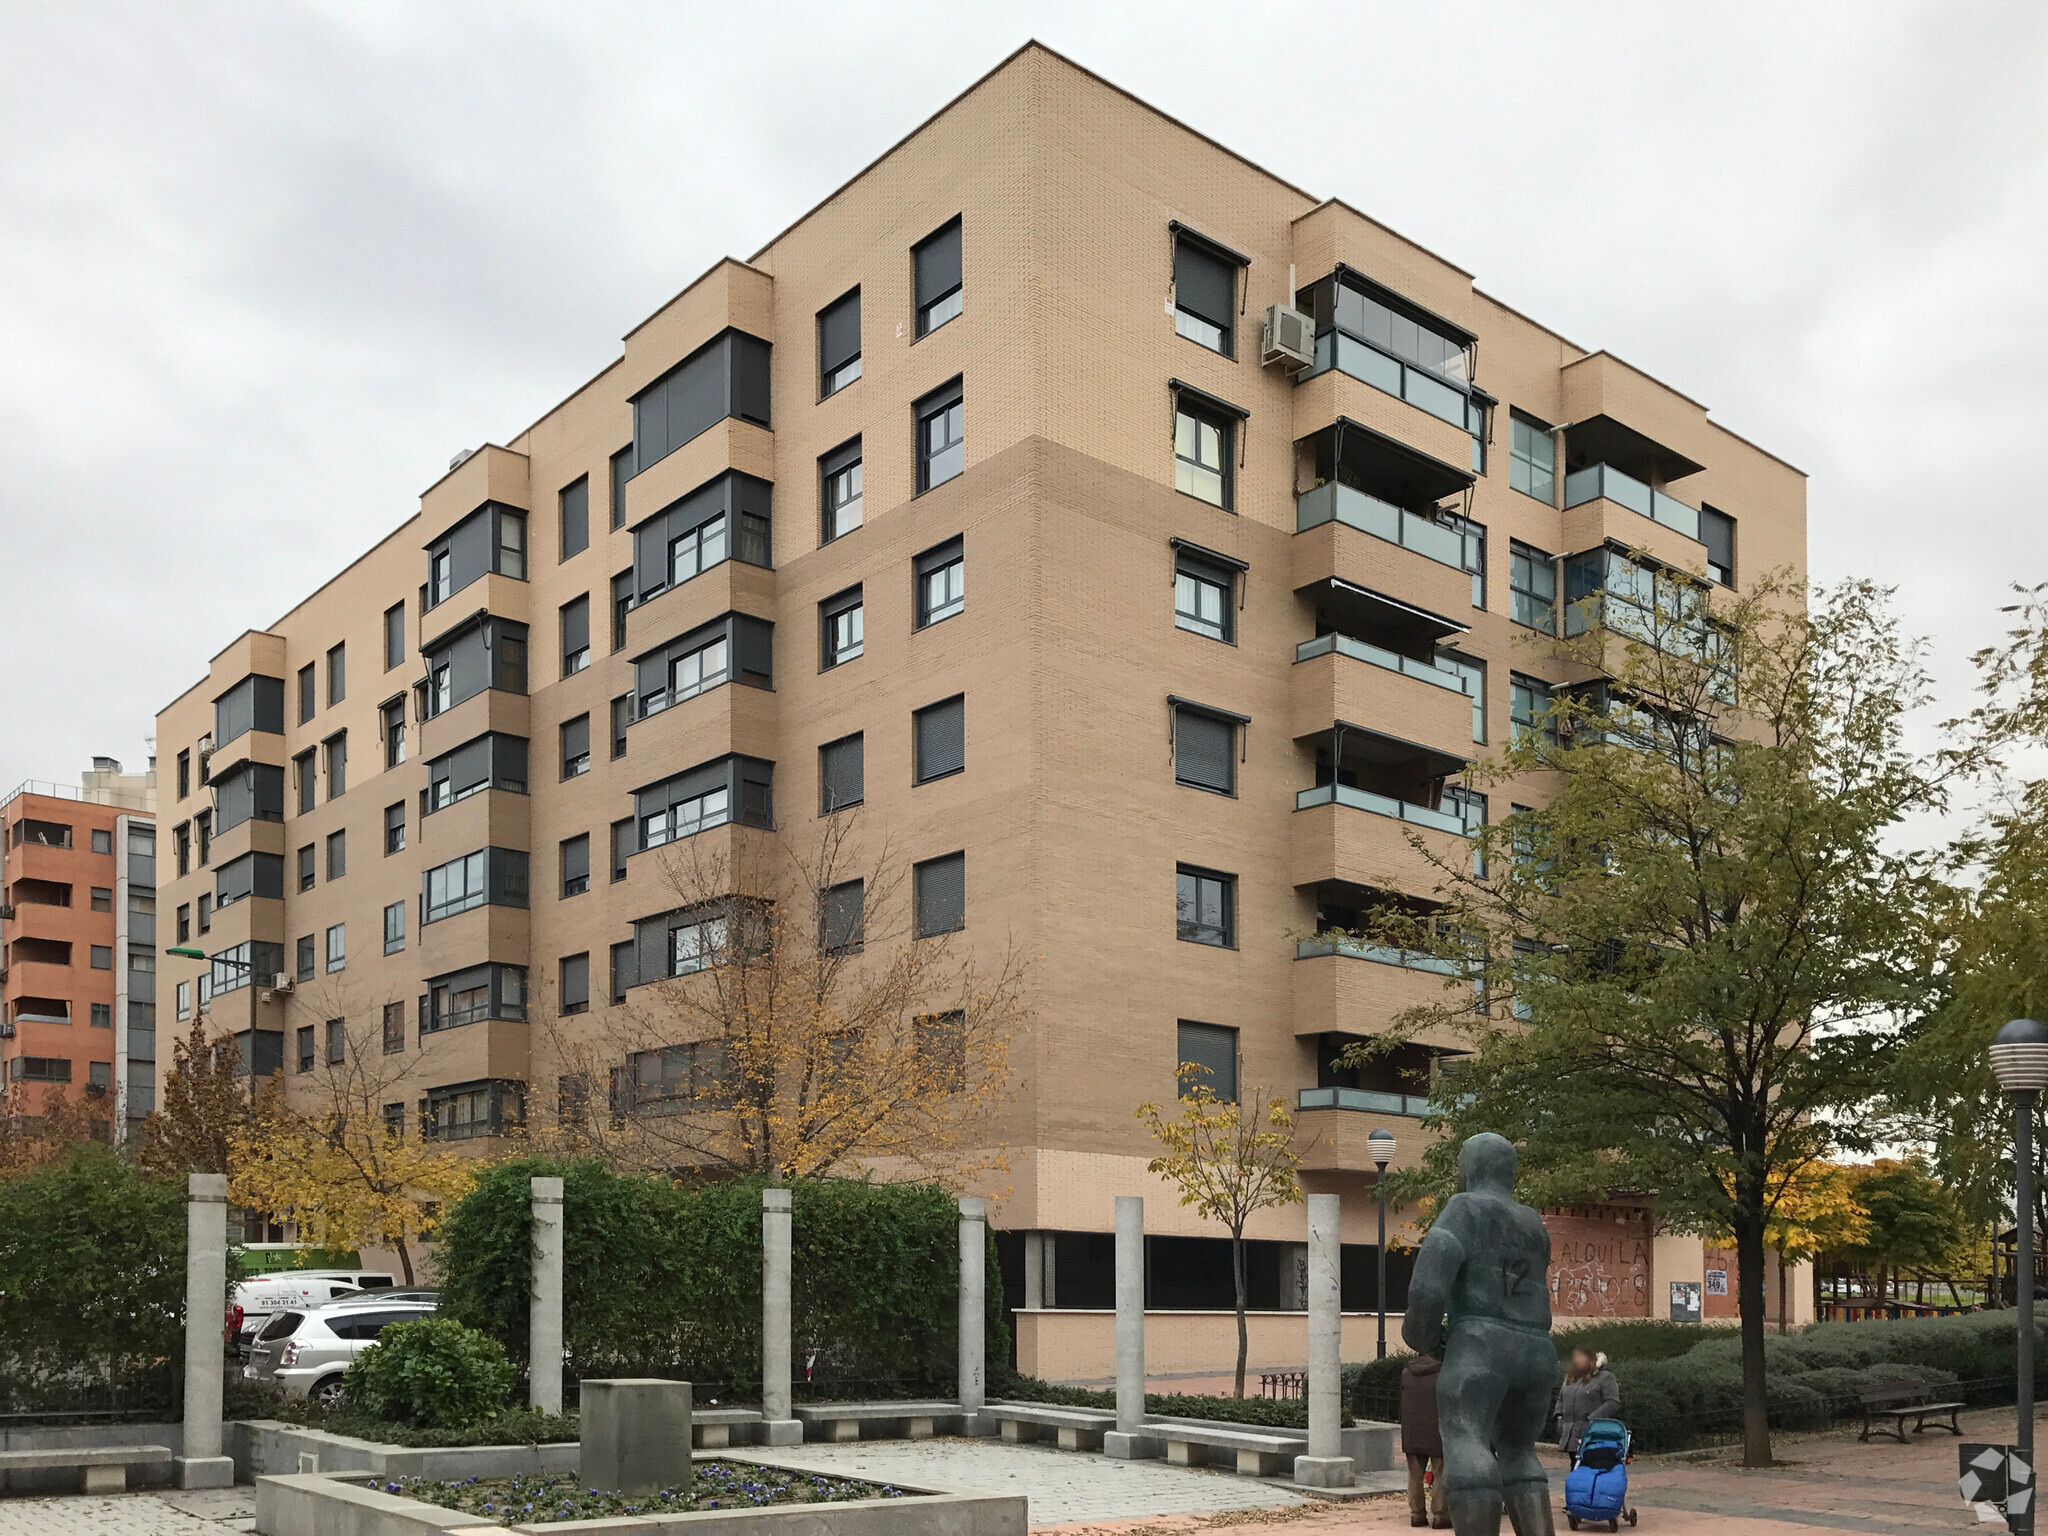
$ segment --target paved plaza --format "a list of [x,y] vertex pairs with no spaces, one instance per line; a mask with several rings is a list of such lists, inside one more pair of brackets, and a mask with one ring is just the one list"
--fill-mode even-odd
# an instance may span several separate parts
[[139,1492],[113,1496],[0,1496],[0,1536],[218,1536],[254,1530],[254,1490],[250,1486],[213,1490]]

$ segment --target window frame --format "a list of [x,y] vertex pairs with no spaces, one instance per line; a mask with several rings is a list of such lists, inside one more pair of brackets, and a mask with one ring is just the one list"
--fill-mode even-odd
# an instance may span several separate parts
[[406,946],[405,939],[404,917],[408,903],[402,899],[396,902],[386,904],[383,910],[383,953],[389,955],[403,952]]
[[[1236,361],[1237,320],[1243,315],[1243,288],[1249,263],[1247,258],[1173,220],[1169,226],[1173,239],[1170,270],[1173,293],[1173,315],[1176,334],[1215,354]],[[1183,248],[1197,261],[1214,264],[1220,272],[1228,271],[1230,299],[1222,322],[1182,303],[1183,274],[1181,260]],[[1196,326],[1205,326],[1219,333],[1216,344],[1182,326],[1183,315]]]
[[[1556,440],[1551,428],[1518,409],[1510,408],[1510,456],[1509,487],[1547,506],[1555,506],[1557,497]],[[1549,457],[1547,463],[1538,464],[1534,445],[1540,443]],[[1539,474],[1548,481],[1547,493],[1539,493],[1535,488]]]
[[[964,691],[933,702],[913,711],[913,749],[912,754],[913,788],[965,773],[966,757]],[[959,719],[958,763],[927,772],[926,720],[935,718],[941,710],[956,710]]]
[[[591,664],[590,616],[591,610],[590,594],[585,592],[558,606],[558,632],[560,643],[561,678],[568,678],[586,670]],[[580,645],[573,644],[580,632]]]
[[[1190,387],[1176,384],[1173,390],[1174,415],[1172,441],[1175,492],[1234,515],[1239,426],[1246,420],[1246,412]],[[1201,462],[1199,436],[1195,440],[1196,457],[1190,458],[1182,451],[1181,424],[1183,420],[1216,433],[1220,452],[1218,465],[1213,467]],[[1219,484],[1219,497],[1213,500],[1183,484],[1182,465],[1190,466],[1192,474],[1216,474]]]
[[393,670],[402,665],[406,655],[405,632],[405,603],[403,599],[384,611],[384,632],[385,672]]
[[[1237,949],[1237,903],[1238,877],[1234,874],[1182,862],[1176,864],[1176,937],[1178,941],[1229,950]],[[1217,886],[1222,914],[1220,926],[1202,924],[1201,920],[1184,918],[1181,881],[1193,881],[1197,913],[1202,899],[1202,888],[1205,883]],[[1214,940],[1193,936],[1191,930],[1217,926],[1222,938]]]
[[[864,589],[862,584],[854,584],[819,602],[819,672],[827,672],[859,659],[864,653]],[[843,648],[837,642],[838,621],[854,614],[853,626],[861,632]]]
[[[1234,646],[1237,642],[1237,615],[1239,603],[1239,581],[1246,569],[1241,563],[1225,564],[1222,558],[1188,545],[1185,541],[1173,541],[1174,624],[1176,628],[1209,640]],[[1215,626],[1219,633],[1211,633],[1199,611],[1182,609],[1181,582],[1184,577],[1195,584],[1216,589],[1221,593],[1220,620]]]
[[[965,470],[964,375],[955,375],[952,379],[925,394],[913,403],[913,455],[915,466],[915,495],[920,496],[961,476]],[[954,411],[958,412],[959,433],[936,452],[928,452],[928,426],[945,418]],[[934,479],[934,466],[949,455],[957,455],[957,466],[942,476]]]
[[[864,732],[854,732],[819,746],[819,816],[826,816],[861,805],[865,799],[865,765]],[[850,798],[834,802],[831,792],[833,780],[830,755],[837,749],[844,751],[850,747],[857,753],[860,782],[859,792]]]
[[[1219,1102],[1238,1103],[1241,1091],[1242,1063],[1242,1032],[1236,1027],[1183,1018],[1176,1020],[1176,1039],[1174,1068],[1177,1097],[1188,1098],[1191,1089],[1198,1085],[1207,1087]],[[1189,1031],[1210,1031],[1216,1038],[1215,1043],[1221,1045],[1227,1035],[1230,1057],[1230,1079],[1227,1094],[1221,1091],[1216,1074],[1212,1071],[1208,1077],[1191,1080],[1180,1077],[1180,1067],[1186,1063],[1201,1064],[1200,1054],[1188,1051]]]
[[[965,612],[964,571],[964,535],[956,535],[916,555],[913,560],[913,598],[914,632],[924,630]],[[933,579],[954,571],[958,573],[957,591],[937,605],[931,603],[929,585]]]
[[[819,457],[819,542],[821,547],[857,531],[862,525],[864,513],[864,464],[862,438],[857,434]],[[853,477],[853,494],[840,501],[834,501],[835,484],[848,475]],[[842,517],[848,508],[852,508],[852,521],[844,524]]]
[[[818,399],[822,401],[840,393],[862,377],[862,289],[857,283],[852,289],[817,311],[815,335],[818,361]],[[849,304],[852,308],[853,349],[850,353],[834,361],[834,354],[828,351],[828,330]]]
[[[560,779],[564,781],[589,774],[592,766],[589,735],[590,717],[588,711],[564,721],[559,725]],[[574,750],[580,736],[580,752]]]
[[[913,937],[921,940],[964,931],[967,925],[966,911],[967,903],[965,865],[965,849],[919,861],[913,865]],[[957,919],[948,926],[926,926],[927,879],[946,874],[956,867],[958,871]]]
[[[568,899],[589,893],[590,887],[590,834],[585,831],[560,840],[558,844],[558,899]],[[580,871],[575,867],[580,863]]]
[[[1249,721],[1247,717],[1177,697],[1169,697],[1169,704],[1172,714],[1172,744],[1176,784],[1231,798],[1238,798],[1242,747],[1240,732],[1248,729]],[[1184,716],[1200,719],[1224,726],[1229,731],[1229,746],[1226,755],[1230,782],[1227,788],[1183,776],[1181,753],[1181,730]]]
[[[1557,563],[1554,556],[1519,540],[1511,539],[1509,545],[1509,620],[1516,624],[1553,637],[1558,634],[1559,580]],[[1548,574],[1548,596],[1526,584],[1525,573],[1532,574],[1540,570]],[[1536,624],[1523,615],[1535,613],[1540,602],[1547,609],[1548,625]]]
[[589,477],[587,473],[578,477],[558,491],[558,565],[589,548]]
[[[913,301],[913,343],[935,333],[964,312],[964,223],[961,215],[956,214],[911,247],[911,294]],[[943,254],[941,243],[950,237],[952,244],[952,283],[944,285],[945,270],[934,272],[928,295],[923,269],[927,251],[936,257]]]

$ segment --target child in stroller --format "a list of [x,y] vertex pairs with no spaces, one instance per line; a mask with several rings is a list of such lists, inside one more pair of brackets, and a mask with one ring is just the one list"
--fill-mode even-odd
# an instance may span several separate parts
[[1589,1424],[1582,1435],[1576,1462],[1567,1474],[1565,1485],[1565,1506],[1570,1529],[1579,1530],[1582,1522],[1606,1522],[1610,1531],[1618,1531],[1623,1519],[1632,1527],[1637,1523],[1637,1510],[1627,1504],[1628,1465],[1633,1447],[1627,1426],[1614,1419],[1596,1419]]

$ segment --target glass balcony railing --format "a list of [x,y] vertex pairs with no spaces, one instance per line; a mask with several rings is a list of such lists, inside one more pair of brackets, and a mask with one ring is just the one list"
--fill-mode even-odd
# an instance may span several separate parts
[[1319,939],[1305,939],[1297,941],[1297,959],[1336,955],[1453,977],[1463,977],[1466,968],[1460,962],[1440,956],[1390,946],[1356,942],[1329,942]]
[[1335,520],[1459,570],[1469,569],[1465,559],[1465,539],[1458,531],[1332,480],[1297,497],[1297,532],[1303,532]]
[[1463,694],[1470,692],[1462,676],[1431,663],[1396,653],[1349,636],[1332,632],[1300,643],[1295,651],[1298,663],[1332,652],[1412,677],[1447,690]]
[[1700,511],[1683,503],[1608,465],[1592,465],[1570,474],[1566,477],[1564,505],[1567,509],[1603,497],[1673,529],[1696,541],[1700,538]]
[[1461,835],[1465,834],[1465,824],[1460,816],[1400,800],[1396,798],[1344,785],[1326,784],[1303,790],[1297,793],[1297,810],[1327,804],[1336,804],[1366,811],[1405,822]]
[[1298,1110],[1325,1109],[1350,1110],[1418,1118],[1426,1116],[1430,1111],[1427,1097],[1363,1089],[1340,1087],[1320,1087],[1298,1089]]

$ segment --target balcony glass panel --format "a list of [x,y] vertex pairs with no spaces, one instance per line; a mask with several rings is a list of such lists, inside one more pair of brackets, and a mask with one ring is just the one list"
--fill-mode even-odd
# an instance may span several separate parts
[[1297,942],[1297,959],[1336,955],[1453,977],[1463,976],[1466,968],[1459,962],[1429,953],[1358,941],[1337,942],[1320,939],[1302,939]]
[[1346,1087],[1319,1087],[1298,1089],[1298,1110],[1341,1109],[1421,1118],[1429,1114],[1428,1097]]
[[1565,506],[1571,508],[1602,497],[1661,523],[1697,541],[1700,534],[1700,515],[1698,510],[1608,465],[1590,465],[1566,477]]
[[1414,824],[1462,835],[1465,829],[1462,817],[1350,786],[1326,783],[1297,793],[1297,810],[1332,803],[1366,811]]
[[1306,531],[1333,520],[1409,549],[1458,570],[1466,569],[1464,537],[1453,529],[1358,490],[1332,481],[1313,488],[1297,498],[1297,532]]

